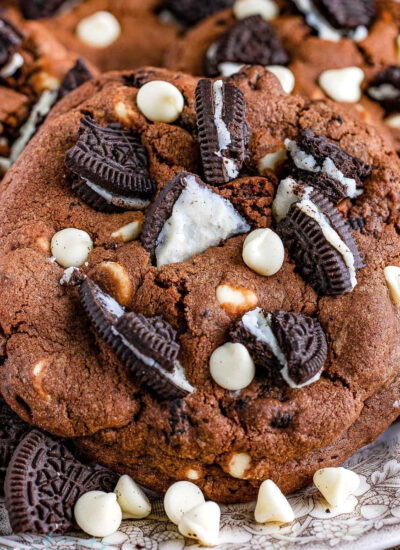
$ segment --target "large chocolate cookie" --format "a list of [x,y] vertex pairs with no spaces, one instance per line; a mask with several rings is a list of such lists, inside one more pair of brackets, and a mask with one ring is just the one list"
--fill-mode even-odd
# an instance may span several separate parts
[[[200,137],[196,118],[206,109],[196,107],[196,90],[204,86],[195,78],[157,69],[106,75],[69,94],[55,108],[18,163],[5,177],[0,213],[0,323],[7,342],[7,356],[1,372],[1,392],[8,403],[23,419],[56,435],[78,438],[78,445],[106,465],[133,474],[137,482],[162,491],[175,479],[194,479],[209,497],[228,502],[254,498],[260,481],[270,476],[286,491],[302,486],[320,465],[335,465],[383,430],[397,414],[391,404],[397,397],[400,320],[395,288],[387,289],[384,268],[398,264],[400,173],[399,159],[373,128],[349,117],[339,105],[285,94],[267,70],[252,67],[213,89],[214,107],[207,110],[211,123]],[[116,190],[116,171],[132,145],[126,135],[134,136],[135,151],[146,149],[148,174],[157,189],[147,209],[106,212],[94,208],[76,191],[68,153],[80,143],[88,120],[104,129],[86,137],[94,149],[85,148],[85,166],[106,166],[110,127],[117,163],[109,173],[109,180],[93,185],[97,171],[85,172],[86,183],[101,197]],[[263,277],[247,267],[242,258],[243,242],[252,230],[267,227],[280,234],[286,246],[282,267],[273,275]],[[216,349],[234,340],[254,370],[254,378],[239,390],[226,390],[211,376],[210,357]],[[93,241],[81,258],[79,270],[60,268],[60,244],[49,249],[53,235],[66,227],[84,230]],[[178,110],[172,122],[150,122],[137,107],[137,97],[148,117],[161,116],[146,103],[147,82],[162,80],[178,88],[162,87]],[[210,131],[211,144],[219,142],[214,154],[237,167],[236,176],[224,182],[208,181],[207,165],[212,149],[200,150]],[[240,147],[231,147],[233,131],[244,137],[243,117],[231,128],[228,114],[231,96],[245,103],[246,139],[240,140]],[[129,169],[141,171],[136,155]]]

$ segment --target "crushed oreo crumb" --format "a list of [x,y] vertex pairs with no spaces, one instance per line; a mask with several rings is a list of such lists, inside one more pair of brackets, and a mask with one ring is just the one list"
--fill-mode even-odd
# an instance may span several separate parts
[[284,429],[288,428],[294,417],[294,413],[285,412],[281,412],[277,411],[274,415],[270,423],[271,427],[280,429]]
[[83,59],[79,58],[75,63],[73,67],[68,71],[63,79],[59,88],[56,103],[62,99],[71,92],[89,80],[93,77],[93,75],[87,66]]
[[388,113],[396,112],[400,112],[400,66],[392,65],[379,72],[369,86],[367,90],[367,93],[371,99],[379,102]]
[[20,32],[8,19],[1,15],[0,20],[0,68],[8,62],[9,62],[12,56],[16,51],[21,44],[23,39],[23,35]]

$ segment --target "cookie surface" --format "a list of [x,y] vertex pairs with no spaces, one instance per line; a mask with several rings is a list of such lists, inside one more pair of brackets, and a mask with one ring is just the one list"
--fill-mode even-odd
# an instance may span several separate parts
[[[5,366],[1,371],[1,392],[8,403],[23,419],[54,434],[79,438],[78,443],[89,455],[118,470],[130,472],[139,483],[164,491],[174,479],[192,479],[204,489],[208,497],[231,503],[254,498],[261,480],[271,476],[286,492],[305,484],[319,464],[335,465],[379,433],[397,415],[387,403],[397,393],[399,313],[391,299],[383,272],[385,266],[398,264],[398,204],[400,193],[400,168],[397,156],[374,128],[352,119],[335,104],[286,95],[269,71],[256,67],[246,69],[228,81],[243,93],[250,141],[246,146],[248,157],[234,180],[217,186],[206,185],[197,133],[195,103],[196,78],[155,69],[107,75],[76,90],[57,105],[16,166],[6,175],[0,213],[4,222],[0,235],[0,320],[7,343]],[[107,213],[93,209],[74,192],[65,160],[67,151],[78,142],[81,119],[89,113],[102,127],[118,123],[138,136],[148,155],[149,174],[158,188],[150,203],[155,204],[163,188],[182,171],[202,180],[195,189],[210,212],[220,212],[220,199],[224,199],[223,232],[212,242],[182,192],[167,209],[169,234],[165,224],[146,234],[161,247],[169,237],[176,250],[185,250],[190,256],[176,262],[173,254],[159,269],[133,229],[141,226],[151,210]],[[292,155],[295,163],[340,180],[345,198],[327,199],[346,225],[346,231],[327,209],[337,236],[346,247],[343,258],[358,251],[365,267],[354,263],[355,286],[333,296],[312,288],[305,273],[298,272],[297,258],[286,249],[283,265],[274,276],[260,276],[245,265],[242,258],[243,243],[250,230],[268,227],[276,230],[277,195],[284,180],[298,176],[284,164],[270,171],[270,155]],[[254,308],[298,314],[316,321],[313,331],[304,319],[292,328],[293,317],[280,316],[272,327],[300,382],[304,379],[296,351],[297,333],[307,338],[316,378],[303,387],[271,382],[266,369],[257,364],[255,377],[247,387],[236,392],[223,389],[210,375],[209,360],[215,349],[230,341],[229,333],[235,321]],[[55,233],[70,226],[89,233],[95,246],[79,271],[102,289],[106,310],[126,319],[111,324],[138,360],[155,368],[176,369],[178,361],[191,388],[183,398],[172,399],[149,390],[132,371],[124,357],[118,359],[108,341],[109,332],[101,334],[83,309],[77,287],[62,285],[69,278],[51,256],[50,241]],[[176,86],[185,97],[184,109],[175,123],[149,122],[136,107],[137,90],[151,80],[164,80]],[[331,153],[346,175],[332,161],[308,155],[298,148],[312,145],[301,137],[305,128],[340,148]],[[158,349],[168,349],[168,357],[139,346],[135,336],[145,327]],[[242,309],[221,299],[221,286],[243,295]],[[238,453],[248,454],[247,467],[239,472],[232,466]],[[327,354],[317,355],[315,342],[324,342],[318,327],[322,329],[327,347]],[[184,220],[188,232],[178,246],[176,228]],[[292,191],[305,200],[304,184],[295,181]],[[243,218],[248,227],[244,233],[229,233]],[[156,321],[156,336],[149,328],[149,320],[161,317],[163,322]],[[310,187],[315,181],[301,172]],[[347,230],[353,235],[354,247],[347,238]]]

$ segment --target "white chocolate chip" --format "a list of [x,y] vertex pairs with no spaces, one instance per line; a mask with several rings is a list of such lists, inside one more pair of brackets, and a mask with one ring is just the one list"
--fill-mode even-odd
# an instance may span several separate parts
[[106,261],[101,263],[96,267],[96,271],[106,277],[110,289],[110,293],[112,296],[120,305],[125,306],[129,304],[132,298],[133,290],[133,285],[127,269],[117,262]]
[[319,84],[326,94],[332,99],[339,102],[348,102],[352,103],[358,102],[361,98],[361,84],[364,79],[364,71],[358,67],[353,66],[341,69],[326,70],[319,76]]
[[255,365],[246,347],[239,343],[226,343],[213,351],[210,360],[210,373],[215,382],[224,389],[235,391],[240,390],[248,386],[252,381],[255,375]]
[[226,284],[222,284],[217,287],[216,292],[216,297],[218,302],[229,314],[237,316],[255,307],[258,301],[257,296],[252,290],[233,286]]
[[287,152],[286,148],[282,148],[275,151],[267,154],[259,160],[258,165],[258,170],[261,175],[264,175],[267,170],[274,171],[277,165],[287,159]]
[[209,501],[199,505],[185,513],[178,525],[179,532],[184,536],[198,540],[203,546],[216,546],[219,541],[220,508],[215,502]]
[[396,266],[387,266],[384,270],[384,274],[386,281],[387,286],[388,286],[393,303],[397,306],[400,304],[400,267]]
[[279,15],[279,8],[277,4],[272,0],[236,0],[233,9],[234,14],[237,19],[243,19],[254,15],[258,15],[262,16],[265,20],[271,20],[275,18]]
[[45,236],[41,236],[37,237],[35,242],[39,249],[41,249],[43,252],[50,253],[50,243],[49,239]]
[[112,233],[111,237],[115,239],[119,239],[125,242],[129,242],[138,238],[140,234],[142,227],[142,222],[138,220],[134,221],[121,227],[117,230]]
[[51,253],[57,263],[66,268],[74,266],[74,267],[78,267],[82,265],[86,262],[93,247],[93,243],[91,237],[85,231],[74,228],[66,228],[53,235],[51,242]]
[[246,453],[234,453],[228,465],[229,474],[233,477],[239,479],[245,479],[245,473],[248,469],[251,463],[251,457]]
[[281,239],[275,232],[267,228],[263,228],[252,231],[246,238],[243,245],[242,255],[244,263],[251,269],[260,275],[271,276],[278,272],[282,267],[284,259],[284,247]]
[[107,11],[99,11],[81,20],[76,27],[76,34],[81,41],[90,46],[96,48],[105,48],[107,47],[117,40],[121,33],[121,27],[118,21],[114,15]]
[[400,113],[393,113],[384,119],[384,123],[391,128],[396,129],[400,128]]
[[80,528],[86,533],[92,536],[99,537],[104,537],[110,535],[118,530],[122,520],[122,511],[117,501],[117,497],[115,493],[107,493],[100,491],[90,491],[79,498],[74,507],[74,513],[75,519]]
[[257,502],[255,512],[255,520],[259,523],[274,522],[287,523],[292,522],[295,518],[295,516],[291,506],[288,501],[279,488],[272,480],[264,480],[259,489]]
[[191,482],[185,481],[179,481],[170,486],[164,497],[164,508],[169,520],[178,525],[185,513],[197,506],[205,502],[205,500],[201,489]]
[[117,501],[123,513],[124,519],[140,519],[148,516],[151,512],[151,503],[143,491],[134,481],[129,475],[124,475],[120,477],[114,491],[117,496]]
[[189,479],[194,480],[198,480],[200,477],[200,473],[196,470],[192,468],[189,468],[186,472],[186,477]]
[[283,90],[288,94],[289,94],[293,91],[295,83],[295,78],[293,72],[285,66],[277,65],[273,65],[269,66],[266,66],[266,69],[275,75],[279,80]]
[[315,472],[313,479],[314,483],[319,490],[330,505],[335,506],[339,506],[343,504],[349,496],[353,494],[357,489],[360,482],[360,478],[356,473],[342,467],[337,468],[324,468]]
[[165,81],[156,80],[144,84],[140,89],[137,95],[137,105],[139,109],[149,120],[154,121],[169,123],[173,122],[178,119],[182,112],[184,107],[184,98],[180,90],[170,83]]

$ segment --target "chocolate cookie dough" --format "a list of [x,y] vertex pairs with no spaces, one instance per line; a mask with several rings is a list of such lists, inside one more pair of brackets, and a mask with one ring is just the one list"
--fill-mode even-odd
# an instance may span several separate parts
[[[86,83],[58,103],[15,167],[6,174],[0,210],[0,323],[5,342],[0,380],[3,398],[25,421],[58,436],[71,437],[87,455],[153,489],[164,491],[174,480],[189,479],[200,485],[208,498],[230,503],[253,499],[262,480],[270,477],[286,492],[304,486],[320,466],[336,465],[383,431],[397,415],[399,360],[399,236],[400,164],[397,155],[374,127],[368,126],[332,102],[285,94],[274,76],[261,67],[251,67],[227,79],[206,80],[159,69],[112,73]],[[145,184],[147,205],[140,210],[136,201]],[[273,269],[261,269],[260,262],[273,262]]]

